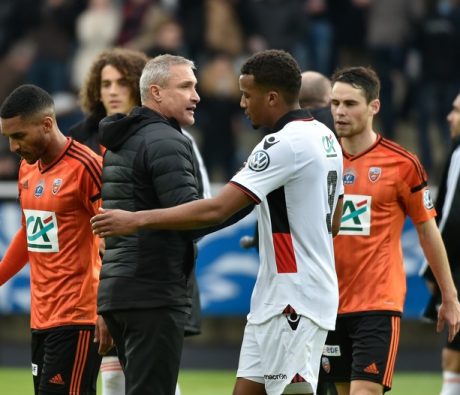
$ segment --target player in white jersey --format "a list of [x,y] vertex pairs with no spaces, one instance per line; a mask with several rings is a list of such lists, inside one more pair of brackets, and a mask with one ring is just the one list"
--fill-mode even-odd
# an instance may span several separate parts
[[130,212],[118,210],[104,211],[92,219],[93,231],[102,236],[130,233],[142,228],[171,229],[191,229],[218,224],[252,203],[256,203],[259,226],[261,263],[253,295],[242,347],[234,395],[313,394],[316,389],[320,358],[328,329],[333,329],[338,305],[338,289],[333,256],[332,235],[337,233],[340,223],[342,186],[342,154],[336,138],[328,128],[313,119],[308,111],[300,109],[298,100],[301,78],[300,68],[290,54],[279,50],[267,50],[254,55],[245,62],[241,69],[240,88],[242,92],[241,105],[255,127],[262,126],[272,130],[254,149],[244,168],[213,198],[193,202],[167,209]]

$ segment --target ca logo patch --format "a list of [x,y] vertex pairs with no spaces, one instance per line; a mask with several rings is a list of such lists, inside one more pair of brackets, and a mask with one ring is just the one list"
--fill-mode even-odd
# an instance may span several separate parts
[[344,199],[343,208],[340,231],[340,235],[357,235],[366,236],[370,235],[371,219],[371,205],[372,197],[364,195],[345,195]]
[[258,151],[257,151],[250,157],[248,165],[251,170],[258,172],[265,170],[269,165],[270,163],[270,158],[267,152],[262,150]]
[[33,210],[23,209],[24,213],[26,225],[28,251],[41,252],[59,252],[58,231],[58,226],[55,212],[42,211],[40,210]]

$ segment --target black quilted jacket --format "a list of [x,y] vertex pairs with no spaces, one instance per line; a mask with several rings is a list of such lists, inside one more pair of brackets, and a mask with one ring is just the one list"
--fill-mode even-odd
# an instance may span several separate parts
[[[104,159],[102,196],[104,208],[117,208],[132,211],[171,207],[190,201],[198,199],[201,195],[197,178],[198,164],[194,158],[192,144],[182,133],[179,126],[174,120],[167,120],[157,113],[145,107],[136,107],[129,116],[118,114],[103,119],[100,124],[100,141],[107,149]],[[98,296],[98,313],[121,309],[148,308],[170,306],[189,312],[191,304],[191,298],[187,288],[195,257],[194,240],[197,236],[192,232],[186,232],[155,230],[141,230],[134,234],[127,236],[106,238],[106,249],[103,259]]]

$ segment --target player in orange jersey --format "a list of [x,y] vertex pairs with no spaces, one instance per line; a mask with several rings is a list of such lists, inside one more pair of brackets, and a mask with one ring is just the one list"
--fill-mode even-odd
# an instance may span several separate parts
[[[57,126],[53,100],[47,92],[34,85],[22,85],[13,91],[4,102],[0,110],[1,133],[9,139],[11,151],[22,157],[18,180],[19,198],[22,211],[22,225],[5,254],[0,266],[0,285],[16,274],[29,260],[31,272],[31,292],[32,370],[35,394],[96,394],[96,381],[101,358],[98,354],[98,345],[94,342],[96,317],[96,295],[101,262],[99,256],[99,239],[93,236],[89,221],[101,205],[100,193],[101,185],[101,158],[88,148],[63,135]],[[110,337],[107,333],[99,333],[101,352],[109,347]]]
[[443,298],[439,312],[437,328],[439,332],[447,323],[449,331],[449,340],[453,339],[460,327],[460,306],[450,271],[446,251],[434,218],[436,213],[432,203],[427,185],[427,176],[417,157],[395,143],[384,138],[373,130],[373,119],[380,109],[379,93],[380,87],[379,78],[371,68],[353,67],[339,70],[332,77],[332,97],[331,108],[337,134],[341,139],[344,161],[344,180],[345,193],[340,233],[334,240],[336,267],[339,283],[339,307],[336,330],[329,333],[322,357],[321,379],[335,382],[339,395],[350,394],[378,395],[390,389],[399,340],[399,329],[406,289],[400,236],[406,216],[410,217],[415,224],[421,246],[440,287]]

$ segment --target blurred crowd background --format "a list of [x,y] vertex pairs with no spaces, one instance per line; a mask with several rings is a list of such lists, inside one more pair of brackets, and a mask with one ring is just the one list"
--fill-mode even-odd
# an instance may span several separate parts
[[[139,49],[152,57],[164,53],[183,55],[196,62],[201,101],[196,112],[196,124],[192,131],[200,145],[212,182],[226,182],[239,167],[260,135],[252,129],[239,107],[240,94],[238,84],[239,66],[251,53],[268,48],[285,49],[295,56],[303,70],[316,70],[328,76],[338,67],[356,65],[372,65],[380,75],[382,108],[378,118],[378,132],[397,141],[419,155],[430,175],[430,182],[435,184],[450,140],[446,117],[454,97],[460,90],[460,0],[45,0],[1,0],[0,5],[0,103],[20,83],[33,83],[50,92],[55,98],[60,128],[64,132],[83,117],[79,106],[78,93],[90,64],[102,50],[117,46]],[[0,137],[0,180],[16,179],[19,158],[9,152],[8,141]]]

